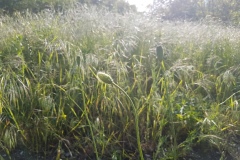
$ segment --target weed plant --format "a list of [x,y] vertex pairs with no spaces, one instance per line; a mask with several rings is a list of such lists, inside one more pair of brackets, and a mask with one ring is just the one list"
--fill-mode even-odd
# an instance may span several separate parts
[[[220,152],[223,159],[228,154],[235,158],[240,157],[238,149],[239,134],[240,64],[240,29],[207,21],[195,23],[187,22],[161,22],[139,14],[131,13],[120,15],[96,8],[76,7],[62,13],[47,10],[37,14],[26,13],[21,15],[17,13],[11,17],[0,17],[0,148],[10,156],[12,151],[19,146],[24,146],[33,152],[45,155],[46,159],[51,156],[57,159],[64,158],[65,153],[73,157],[93,159],[138,159],[140,147],[145,158],[158,159],[177,159],[188,157],[197,147],[205,152],[214,148]],[[110,74],[115,82],[130,96],[132,102],[118,89],[98,82],[96,77],[97,71],[103,71]],[[136,137],[136,129],[139,130],[140,138]],[[132,110],[132,103],[136,106],[136,111]],[[136,115],[140,128],[136,127]],[[159,54],[161,47],[163,52]]]

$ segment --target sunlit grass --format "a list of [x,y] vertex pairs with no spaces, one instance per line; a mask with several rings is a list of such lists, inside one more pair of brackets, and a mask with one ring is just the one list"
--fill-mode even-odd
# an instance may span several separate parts
[[[0,39],[0,148],[10,156],[15,147],[24,145],[31,151],[58,159],[65,153],[69,153],[73,158],[81,155],[90,159],[138,159],[142,150],[143,156],[155,159],[176,159],[189,156],[195,147],[219,150],[223,159],[228,153],[233,157],[238,157],[234,139],[239,138],[239,104],[240,74],[239,70],[240,30],[206,21],[200,23],[180,22],[158,22],[153,19],[130,13],[124,16],[93,8],[77,7],[63,13],[55,13],[51,11],[47,11],[34,15],[28,13],[24,15],[17,14],[12,17],[1,17]],[[120,86],[125,93],[112,86],[99,83],[96,77],[98,71],[103,71],[110,74],[114,82]],[[163,49],[163,56],[160,51],[156,48]],[[137,110],[132,110],[134,105]]]

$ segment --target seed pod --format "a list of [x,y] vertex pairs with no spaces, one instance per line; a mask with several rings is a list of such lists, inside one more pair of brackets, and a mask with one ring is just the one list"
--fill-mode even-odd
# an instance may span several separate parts
[[162,46],[158,46],[156,49],[157,59],[161,61],[163,60],[163,50]]
[[114,84],[114,82],[111,76],[103,72],[98,72],[97,74],[97,78],[104,83],[109,84]]
[[77,56],[77,65],[80,66],[80,60],[81,60],[80,56]]

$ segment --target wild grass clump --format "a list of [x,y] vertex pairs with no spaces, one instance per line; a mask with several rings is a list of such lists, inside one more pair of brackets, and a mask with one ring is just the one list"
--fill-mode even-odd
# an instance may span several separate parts
[[[66,157],[97,159],[136,159],[140,158],[163,159],[177,159],[191,156],[196,147],[206,152],[212,149],[219,150],[223,158],[229,154],[233,157],[238,157],[238,151],[234,146],[239,138],[239,103],[240,74],[239,69],[240,29],[213,24],[182,22],[172,23],[155,21],[141,15],[131,13],[120,15],[95,8],[86,8],[77,6],[63,13],[47,10],[37,14],[28,13],[21,15],[16,13],[13,17],[1,17],[0,22],[0,82],[0,148],[11,156],[11,152],[17,147],[22,145],[34,152],[59,159]],[[107,80],[109,86],[98,82],[97,75],[101,70],[112,75]],[[115,88],[115,82],[119,87]]]

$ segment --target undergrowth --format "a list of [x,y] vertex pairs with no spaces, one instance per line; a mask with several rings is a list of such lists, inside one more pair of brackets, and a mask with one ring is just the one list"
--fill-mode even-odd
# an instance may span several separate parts
[[[154,159],[178,159],[189,156],[196,146],[204,150],[214,148],[220,152],[223,159],[229,154],[234,158],[239,157],[234,139],[239,141],[239,133],[240,65],[240,30],[210,22],[193,23],[189,22],[159,22],[146,16],[130,13],[122,15],[92,8],[77,7],[59,14],[49,10],[36,14],[16,14],[12,17],[0,17],[0,148],[10,156],[12,151],[19,146],[24,146],[31,151],[60,159],[62,153],[68,152],[72,157],[81,155],[89,159],[138,159],[140,147],[145,157],[150,157]],[[131,98],[135,107],[134,111],[131,102],[119,89],[98,82],[96,75],[99,70],[111,75],[113,79]],[[138,146],[136,132],[140,132],[141,146]],[[135,116],[138,117],[139,129],[136,125]]]

